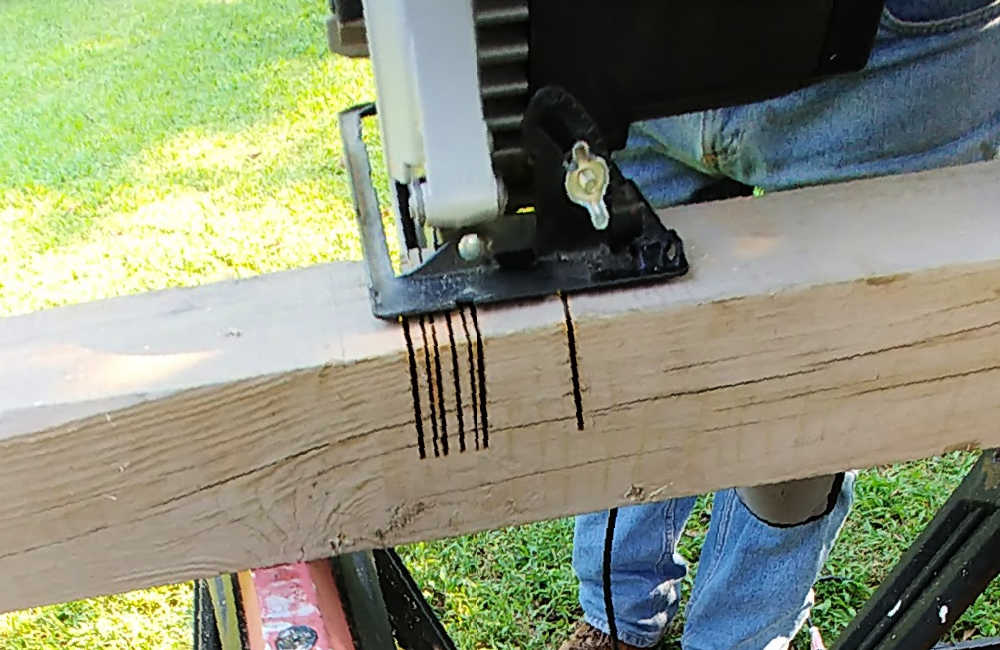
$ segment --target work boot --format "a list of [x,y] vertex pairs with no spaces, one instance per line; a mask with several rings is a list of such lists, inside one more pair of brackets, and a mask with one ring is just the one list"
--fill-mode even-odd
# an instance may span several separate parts
[[[612,650],[611,637],[582,620],[577,623],[571,636],[560,646],[559,650]],[[642,650],[638,647],[619,641],[618,646],[619,650]]]

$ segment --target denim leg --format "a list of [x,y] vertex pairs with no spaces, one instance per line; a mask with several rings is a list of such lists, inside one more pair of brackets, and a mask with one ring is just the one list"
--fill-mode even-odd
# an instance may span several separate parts
[[[925,19],[912,19],[922,14],[918,0],[889,0],[868,66],[860,72],[837,76],[788,95],[757,103],[647,121],[633,126],[630,133],[641,134],[644,142],[655,142],[663,154],[698,168],[705,175],[721,174],[770,191],[990,160],[1000,157],[1000,5],[983,0],[941,0],[931,3],[936,13]],[[636,182],[657,206],[658,185],[640,176]],[[965,12],[971,4],[980,8]]]
[[[689,202],[702,190],[718,181],[723,175],[694,167],[684,160],[684,147],[672,145],[658,130],[646,130],[641,123],[631,127],[626,148],[614,154],[613,159],[626,177],[636,182],[652,205],[656,207],[665,207]],[[674,122],[673,131],[680,137],[701,131],[683,120],[689,116],[678,116],[682,123]]]
[[[634,179],[652,204],[661,207],[688,201],[700,189],[722,175],[771,191],[877,175],[915,171],[1000,157],[1000,4],[986,0],[888,0],[870,63],[862,72],[843,75],[779,98],[755,104],[647,121],[630,128],[629,149],[615,157],[625,175]],[[847,478],[835,511],[818,521],[791,529],[770,528],[753,517],[730,490],[717,494],[709,535],[702,554],[683,642],[684,650],[775,650],[803,621],[808,593],[845,518],[852,497],[853,477]],[[624,640],[638,646],[653,644],[672,612],[657,587],[684,571],[663,539],[667,504],[640,506],[626,518],[622,509],[617,528],[612,580],[618,626]],[[580,599],[588,622],[606,631],[600,576],[605,513],[578,518],[574,567],[581,580]],[[678,530],[676,512],[671,531]]]
[[[694,496],[658,503],[620,508],[612,551],[612,591],[615,616],[619,638],[626,643],[642,647],[652,646],[661,638],[669,621],[678,608],[678,583],[686,574],[686,564],[676,552],[677,542],[695,502]],[[574,537],[573,566],[580,583],[579,600],[587,622],[607,633],[608,628],[604,605],[602,575],[604,542],[607,520],[606,511],[577,516]]]
[[[677,584],[686,574],[685,562],[675,552],[677,541],[695,502],[694,496],[653,504],[623,507],[619,511],[613,548],[612,583],[615,616],[619,637],[624,642],[641,647],[652,646],[659,640],[678,606]],[[656,206],[675,205],[689,201],[701,190],[718,182],[719,175],[706,174],[675,159],[661,142],[640,130],[630,132],[627,150],[616,153],[615,160],[626,175],[642,187],[648,199]],[[577,516],[574,537],[573,566],[580,583],[579,598],[586,622],[608,633],[603,594],[602,569],[607,512]]]
[[811,589],[847,516],[853,497],[854,473],[847,473],[835,509],[824,518],[804,525],[790,528],[776,528],[763,523],[754,517],[730,488],[716,494],[708,533],[701,554],[693,592],[686,610],[686,625],[682,643],[684,650],[783,650],[804,622],[811,604]]

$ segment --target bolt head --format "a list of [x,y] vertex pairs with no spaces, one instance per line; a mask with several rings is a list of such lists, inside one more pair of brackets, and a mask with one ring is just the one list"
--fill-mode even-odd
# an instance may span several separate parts
[[276,639],[276,650],[312,650],[318,640],[318,633],[311,627],[304,625],[294,625],[286,628],[279,633]]
[[468,262],[474,262],[481,258],[486,252],[486,243],[482,237],[475,233],[467,233],[461,237],[458,243],[458,253],[461,258]]

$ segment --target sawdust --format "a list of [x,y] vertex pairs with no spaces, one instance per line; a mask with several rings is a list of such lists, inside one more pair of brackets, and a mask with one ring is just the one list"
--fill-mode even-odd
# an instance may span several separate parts
[[623,496],[627,501],[634,502],[641,501],[645,495],[645,491],[642,486],[631,484],[629,488]]
[[380,540],[390,533],[397,530],[404,529],[410,525],[417,517],[427,509],[427,505],[422,500],[411,504],[404,503],[396,505],[392,510],[386,529],[379,529],[374,532]]

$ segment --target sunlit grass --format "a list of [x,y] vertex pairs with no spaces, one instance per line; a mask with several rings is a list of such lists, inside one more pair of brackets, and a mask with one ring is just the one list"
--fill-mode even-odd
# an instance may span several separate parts
[[16,313],[67,303],[360,256],[336,127],[336,111],[374,95],[367,63],[329,56],[325,48],[322,2],[162,2],[125,3],[93,1],[52,3],[10,2],[0,7],[0,108],[0,302],[0,313]]
[[192,591],[190,582],[90,600],[85,600],[16,612],[0,616],[0,646],[5,650],[183,650],[191,648]]

